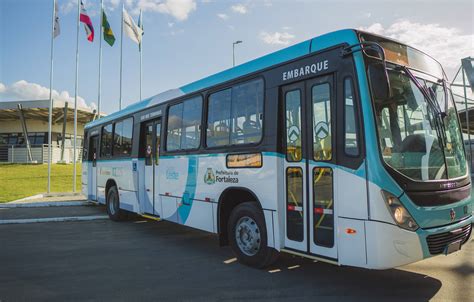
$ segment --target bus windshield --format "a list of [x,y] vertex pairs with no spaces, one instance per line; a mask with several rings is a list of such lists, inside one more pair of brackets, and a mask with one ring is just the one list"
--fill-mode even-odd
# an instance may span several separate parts
[[446,86],[411,76],[408,69],[395,68],[388,71],[391,87],[391,98],[384,100],[374,100],[377,128],[380,143],[379,144],[384,161],[392,168],[409,178],[419,181],[450,179],[466,175],[467,170],[464,149],[457,115],[451,93]]

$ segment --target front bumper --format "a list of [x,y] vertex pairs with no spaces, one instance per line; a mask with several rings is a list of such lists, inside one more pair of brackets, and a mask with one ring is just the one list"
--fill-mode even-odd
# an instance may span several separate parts
[[[408,231],[392,224],[375,221],[366,221],[366,240],[367,262],[367,267],[373,269],[386,269],[400,266],[415,262],[444,253],[445,247],[450,243],[460,239],[454,233],[454,237],[445,236],[447,239],[438,246],[443,252],[435,254],[430,253],[429,245],[427,240],[429,236],[443,234],[458,230],[468,226],[472,229],[472,225],[474,222],[474,217],[471,216],[463,220],[447,226],[425,229],[419,229],[415,232]],[[468,238],[463,238],[464,245],[472,238],[472,230],[469,230]],[[439,236],[434,238],[438,240]]]

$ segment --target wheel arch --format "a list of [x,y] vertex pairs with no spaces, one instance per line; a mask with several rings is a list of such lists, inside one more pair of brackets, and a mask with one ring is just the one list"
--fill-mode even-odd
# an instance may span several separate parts
[[225,246],[229,243],[227,230],[227,226],[228,220],[233,209],[240,204],[246,202],[253,202],[257,204],[259,208],[263,211],[261,204],[255,193],[247,188],[241,187],[227,187],[221,194],[218,201],[217,218],[217,229],[219,237],[219,242],[220,246]]
[[113,179],[111,178],[107,180],[105,188],[105,199],[107,200],[108,193],[111,187],[112,188],[114,186],[118,188],[116,181]]

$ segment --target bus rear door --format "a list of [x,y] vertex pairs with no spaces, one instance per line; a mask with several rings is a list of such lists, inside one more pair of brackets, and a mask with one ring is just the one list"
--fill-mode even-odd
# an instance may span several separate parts
[[97,200],[97,158],[98,154],[99,136],[95,135],[90,137],[89,140],[88,164],[88,199],[93,200]]
[[145,157],[144,170],[143,176],[140,181],[143,185],[140,190],[144,190],[142,204],[140,208],[145,213],[159,216],[160,214],[159,192],[158,187],[159,186],[158,179],[159,152],[160,148],[161,124],[161,119],[142,123],[142,138],[143,138],[141,146],[144,150]]

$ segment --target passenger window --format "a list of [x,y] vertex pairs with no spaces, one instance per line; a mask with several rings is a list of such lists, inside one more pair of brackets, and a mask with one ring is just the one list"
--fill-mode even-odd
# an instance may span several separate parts
[[133,118],[128,118],[124,120],[116,123],[115,122],[114,138],[114,142],[113,155],[119,157],[126,157],[131,156],[132,148],[133,123]]
[[200,133],[201,129],[200,127],[201,123],[202,105],[202,100],[200,96],[195,98],[191,99],[184,102],[183,117],[183,132],[181,144],[181,149],[197,149],[200,145]]
[[258,143],[261,139],[262,131],[263,99],[263,80],[257,80],[232,87],[232,119],[231,144],[241,144]]
[[168,151],[191,149],[197,149],[200,145],[200,141],[202,105],[202,101],[201,97],[196,97],[181,103],[170,107],[168,117],[167,139],[166,146]]
[[286,125],[286,153],[287,161],[292,162],[296,162],[301,161],[302,157],[301,127],[301,95],[300,90],[294,90],[292,91],[288,91],[285,96]]
[[227,89],[210,95],[209,100],[208,111],[207,134],[207,146],[209,147],[224,146],[229,144],[230,128],[231,106],[231,89]]
[[101,149],[100,151],[101,157],[110,157],[112,154],[112,134],[113,126],[114,125],[111,124],[107,125],[102,128],[101,141]]
[[356,118],[356,113],[354,105],[354,100],[352,82],[350,78],[345,78],[344,82],[345,116],[344,114],[345,122],[344,136],[345,144],[344,150],[347,155],[355,157],[359,155],[359,150],[357,133]]
[[168,151],[180,150],[181,140],[182,121],[183,107],[183,103],[179,103],[181,104],[174,105],[169,108],[167,134],[166,147]]
[[263,80],[257,80],[237,85],[229,89],[223,90],[210,95],[208,103],[207,138],[207,146],[211,147],[255,143],[260,142],[262,135],[263,101]]
[[313,117],[313,156],[315,160],[331,160],[332,156],[331,126],[331,106],[330,85],[327,83],[326,83],[313,86],[312,91]]

